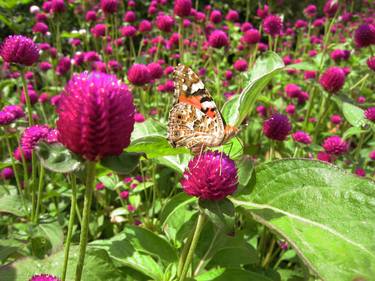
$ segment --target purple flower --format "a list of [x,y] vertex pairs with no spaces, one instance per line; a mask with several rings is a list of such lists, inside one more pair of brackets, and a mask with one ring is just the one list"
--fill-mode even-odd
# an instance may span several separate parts
[[8,167],[5,168],[0,171],[0,178],[5,180],[9,180],[13,178],[14,176],[14,172],[12,168]]
[[210,15],[210,20],[211,22],[216,24],[221,22],[222,20],[222,16],[221,11],[217,10],[213,10]]
[[65,7],[64,0],[51,0],[51,11],[54,13],[61,13],[65,12]]
[[0,111],[0,126],[5,126],[11,124],[14,120],[15,122],[15,117],[11,112],[3,111],[4,110]]
[[146,20],[142,20],[139,25],[138,30],[139,28],[139,32],[144,33],[148,32],[152,30],[152,25],[150,21]]
[[285,111],[289,114],[292,115],[295,113],[296,108],[294,104],[288,104],[286,107]]
[[274,140],[281,141],[285,140],[292,128],[291,124],[287,116],[277,113],[275,113],[268,119],[263,123],[263,133],[269,138]]
[[366,109],[364,113],[364,114],[366,118],[367,119],[373,122],[375,122],[375,107],[371,107],[367,109]]
[[135,112],[134,119],[136,123],[141,123],[145,121],[145,118],[143,114],[137,112],[136,114]]
[[328,17],[334,17],[339,7],[339,1],[335,0],[328,0],[325,4],[323,10],[324,14]]
[[374,150],[369,153],[369,157],[371,160],[375,160],[375,150]]
[[151,63],[147,65],[148,71],[149,69],[151,79],[160,79],[162,77],[163,73],[163,69],[159,63]]
[[359,26],[357,30],[355,31],[354,38],[355,45],[360,48],[366,47],[375,44],[375,26],[371,24],[364,24]]
[[304,14],[307,18],[312,18],[316,16],[317,8],[316,6],[311,4],[312,5],[309,5],[303,10]]
[[375,71],[375,56],[371,56],[373,57],[369,57],[367,60],[367,64],[370,69],[374,71]]
[[220,30],[214,30],[209,36],[208,41],[209,45],[214,48],[220,48],[225,47],[229,45],[229,40],[227,35],[224,31]]
[[88,21],[94,21],[92,22],[96,21],[97,17],[96,16],[96,12],[92,10],[91,10],[87,11],[87,12],[85,16],[85,20]]
[[118,0],[101,0],[100,2],[100,6],[104,13],[107,14],[112,14],[117,12],[118,6]]
[[290,83],[292,84],[287,84],[284,88],[285,91],[288,96],[288,97],[293,98],[297,98],[302,90],[301,89],[298,85],[294,84]]
[[292,136],[293,140],[300,143],[307,144],[311,144],[311,136],[307,133],[303,131],[296,131]]
[[341,137],[337,136],[332,136],[325,139],[322,146],[326,152],[327,153],[333,155],[340,155],[348,151],[349,146],[348,145]]
[[319,153],[318,151],[317,158],[318,160],[326,162],[331,162],[332,160],[332,156],[329,154],[325,152],[321,151]]
[[94,37],[104,37],[106,32],[106,25],[104,24],[96,24],[95,26],[90,29],[90,30]]
[[360,177],[364,177],[366,176],[366,172],[365,170],[361,168],[357,168],[355,171],[355,174]]
[[262,19],[263,19],[268,16],[269,12],[269,8],[268,5],[264,5],[263,9],[262,7],[260,7],[258,8],[256,14],[257,12],[257,16],[261,18]]
[[151,75],[149,70],[147,66],[143,64],[133,64],[129,69],[127,75],[129,81],[133,84],[137,86],[142,86],[148,83],[151,79]]
[[32,30],[34,33],[38,33],[45,34],[48,32],[48,27],[45,23],[41,22],[37,22],[32,28]]
[[44,62],[40,62],[39,65],[39,69],[44,72],[47,71],[52,68],[51,62],[50,64],[48,61],[42,61]]
[[175,22],[173,18],[172,17],[168,15],[161,14],[157,16],[156,20],[156,24],[157,28],[161,30],[162,31],[167,32],[171,32]]
[[70,57],[62,57],[59,61],[57,66],[56,69],[56,73],[60,75],[63,75],[67,73],[70,69],[71,65],[71,61]]
[[232,194],[236,191],[238,183],[237,178],[237,172],[235,164],[228,156],[217,151],[213,152],[209,151],[196,156],[189,162],[187,171],[186,169],[181,180],[181,184],[185,192],[190,195],[198,197],[204,200],[220,200]]
[[182,18],[190,15],[192,7],[192,1],[190,0],[175,0],[174,5],[174,13],[177,15]]
[[22,150],[25,151],[32,151],[40,140],[45,140],[47,137],[51,129],[48,126],[44,125],[33,125],[35,126],[28,127],[23,133],[21,137],[21,142],[20,140]]
[[245,32],[243,36],[243,41],[249,45],[258,43],[260,40],[261,36],[258,30],[256,29],[250,29]]
[[123,19],[124,19],[125,22],[132,23],[136,21],[136,15],[134,11],[127,11],[124,15]]
[[15,63],[23,65],[30,66],[36,62],[39,58],[39,50],[37,46],[31,39],[21,35],[11,35],[6,38],[0,48],[0,54],[5,62],[11,63]]
[[235,61],[234,65],[234,69],[235,69],[240,72],[245,72],[247,70],[248,66],[247,61],[242,59],[237,59],[239,60]]
[[237,11],[235,10],[231,10],[233,9],[229,10],[225,18],[226,18],[227,21],[236,22],[240,21],[239,20],[239,15]]
[[342,121],[342,119],[340,115],[332,115],[330,119],[333,124],[337,125],[341,123]]
[[39,274],[37,275],[33,275],[29,281],[60,281],[60,279],[55,276],[47,274]]
[[126,191],[121,191],[120,194],[119,193],[121,199],[123,199],[123,200],[128,198],[129,196],[129,191],[125,190]]
[[72,151],[91,161],[95,161],[107,156],[120,154],[130,143],[130,137],[134,124],[134,107],[132,95],[128,89],[127,85],[118,80],[115,75],[93,72],[92,73],[85,72],[74,75],[72,79],[68,82],[61,96],[57,109],[59,118],[57,122],[58,135],[59,141]]
[[345,82],[345,74],[342,68],[338,67],[330,67],[321,75],[320,79],[320,83],[325,90],[330,93],[335,93],[339,91],[343,86]]
[[282,21],[280,17],[275,15],[268,15],[263,21],[263,27],[266,33],[272,36],[273,37],[277,36],[281,34],[282,26],[283,26]]
[[126,37],[134,37],[136,34],[137,30],[134,26],[130,25],[122,27],[121,27],[120,31],[123,36]]

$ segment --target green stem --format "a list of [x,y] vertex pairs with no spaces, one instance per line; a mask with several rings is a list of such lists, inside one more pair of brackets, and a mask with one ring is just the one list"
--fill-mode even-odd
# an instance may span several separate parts
[[308,124],[312,109],[314,104],[315,94],[316,89],[314,86],[311,93],[311,98],[310,98],[306,115],[303,126],[303,130],[306,131],[307,129]]
[[195,276],[199,274],[200,270],[206,265],[209,259],[213,248],[215,244],[216,240],[220,233],[220,231],[218,230],[216,230],[214,237],[213,237],[209,247],[205,254],[198,264],[195,270],[193,275]]
[[23,68],[20,69],[22,84],[23,84],[24,94],[26,103],[28,118],[29,127],[33,125],[32,111],[30,99],[29,95],[28,90],[27,84],[25,76],[25,69]]
[[367,74],[362,78],[355,84],[350,88],[350,91],[354,90],[357,86],[364,82],[365,82],[365,80],[369,77],[369,73]]
[[272,239],[271,242],[271,244],[267,253],[262,263],[262,267],[267,268],[269,263],[272,260],[270,259],[272,255],[275,242],[275,239]]
[[86,172],[87,176],[86,181],[86,185],[84,202],[83,217],[81,231],[80,239],[79,256],[76,268],[76,272],[75,281],[79,281],[81,280],[85,257],[88,237],[89,223],[90,212],[93,192],[95,179],[96,169],[96,163],[88,161],[86,165]]
[[330,110],[330,105],[328,101],[329,99],[330,101],[330,93],[328,97],[327,98],[324,94],[323,99],[320,107],[320,111],[317,123],[316,124],[314,135],[314,140],[317,141],[317,137],[319,134],[320,130],[320,126],[322,122]]
[[43,182],[45,173],[45,170],[43,166],[44,165],[40,165],[39,181],[38,186],[38,191],[36,207],[35,215],[34,220],[35,223],[38,223],[39,217],[40,208],[42,199],[43,186]]
[[191,244],[183,266],[182,269],[181,275],[180,275],[178,280],[180,281],[184,281],[188,272],[189,268],[191,264],[196,247],[202,230],[205,222],[205,215],[203,211],[200,211],[198,218],[196,227],[195,228]]
[[72,193],[71,200],[70,213],[68,229],[64,251],[64,261],[63,265],[62,278],[61,276],[62,281],[65,281],[66,277],[67,265],[68,265],[69,253],[74,224],[75,218],[76,195],[77,191],[76,184],[76,179],[75,175],[71,174]]
[[32,211],[32,216],[31,214],[32,221],[35,221],[36,207],[36,185],[37,171],[37,167],[36,156],[34,151],[32,151],[32,156],[31,154],[32,160],[31,158],[32,166],[31,183],[30,187],[31,185]]

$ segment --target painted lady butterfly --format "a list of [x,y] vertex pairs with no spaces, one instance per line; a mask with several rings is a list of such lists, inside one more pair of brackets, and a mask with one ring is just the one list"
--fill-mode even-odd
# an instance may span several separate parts
[[180,63],[175,69],[173,74],[175,87],[175,102],[169,114],[168,127],[168,139],[173,147],[185,147],[191,150],[195,155],[207,147],[211,147],[220,146],[238,133],[238,129],[230,126],[226,124],[221,114],[211,96],[198,76],[192,69]]

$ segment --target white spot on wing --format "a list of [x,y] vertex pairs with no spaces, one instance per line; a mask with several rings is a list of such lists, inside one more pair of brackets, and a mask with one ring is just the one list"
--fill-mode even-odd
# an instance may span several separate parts
[[214,102],[212,101],[206,101],[202,103],[201,103],[203,110],[206,110],[208,108],[216,108],[216,106]]
[[197,83],[192,84],[191,89],[191,93],[195,93],[196,92],[199,90],[204,89],[204,83],[203,85],[202,81],[198,81]]
[[183,91],[187,91],[188,90],[188,86],[186,84],[182,84],[182,89]]

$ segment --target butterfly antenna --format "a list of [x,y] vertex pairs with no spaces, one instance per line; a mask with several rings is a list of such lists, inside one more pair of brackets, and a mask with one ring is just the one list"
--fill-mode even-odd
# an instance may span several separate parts
[[200,151],[197,163],[196,164],[194,167],[194,168],[197,167],[198,163],[199,164],[203,151],[203,147],[204,147],[202,144]]

